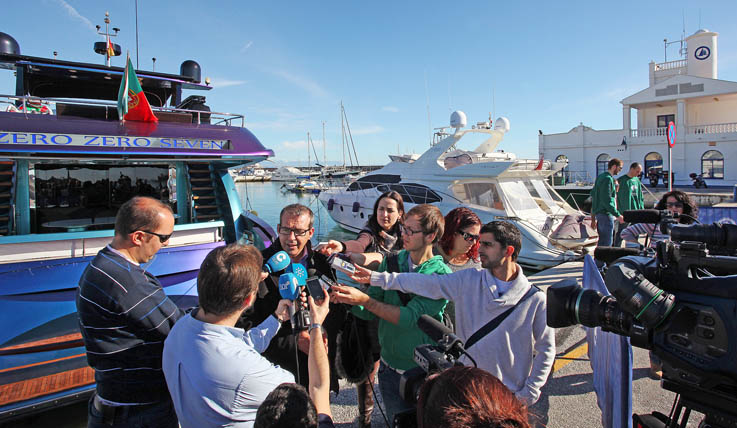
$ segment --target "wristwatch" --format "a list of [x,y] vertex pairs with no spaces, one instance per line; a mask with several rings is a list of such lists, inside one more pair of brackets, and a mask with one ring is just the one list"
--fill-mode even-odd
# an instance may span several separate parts
[[320,323],[312,323],[309,328],[308,331],[308,333],[311,333],[312,330],[316,328],[320,328],[322,327]]

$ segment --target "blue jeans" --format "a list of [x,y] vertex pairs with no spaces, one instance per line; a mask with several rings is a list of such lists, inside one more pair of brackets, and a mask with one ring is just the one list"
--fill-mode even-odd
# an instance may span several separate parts
[[390,424],[393,424],[394,416],[397,413],[414,408],[415,406],[404,401],[399,394],[399,386],[401,375],[381,361],[378,373],[379,385],[384,405],[387,418]]
[[105,421],[102,414],[93,406],[94,394],[88,403],[88,417],[87,428],[178,428],[179,426],[173,403],[169,400],[159,403],[149,405],[135,406],[123,406],[115,409],[115,414],[111,421]]
[[613,242],[614,234],[615,230],[614,229],[615,217],[606,213],[602,214],[600,213],[595,215],[595,217],[597,224],[597,232],[599,236],[598,240],[597,247],[607,246],[611,246]]

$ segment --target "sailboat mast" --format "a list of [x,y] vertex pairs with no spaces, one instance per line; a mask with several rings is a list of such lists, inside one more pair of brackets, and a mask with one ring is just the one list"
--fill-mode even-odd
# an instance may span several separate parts
[[322,130],[323,144],[323,148],[324,164],[326,168],[327,166],[326,153],[326,149],[325,130],[325,121],[323,121],[322,124]]
[[307,149],[308,155],[307,166],[307,170],[309,176],[309,168],[311,163],[310,150],[310,134],[311,133],[307,132]]
[[342,101],[341,101],[340,105],[341,109],[341,141],[343,156],[343,167],[345,168],[346,164],[345,159],[345,127],[343,117],[344,119],[344,113]]

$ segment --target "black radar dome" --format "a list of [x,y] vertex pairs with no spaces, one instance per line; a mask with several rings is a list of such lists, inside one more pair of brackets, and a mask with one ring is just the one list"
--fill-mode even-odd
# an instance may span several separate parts
[[0,53],[7,54],[12,54],[19,55],[21,54],[20,47],[17,41],[11,36],[5,33],[0,32]]
[[195,83],[201,83],[201,70],[200,66],[196,61],[192,60],[186,60],[181,64],[180,69],[180,75],[185,76],[192,78]]

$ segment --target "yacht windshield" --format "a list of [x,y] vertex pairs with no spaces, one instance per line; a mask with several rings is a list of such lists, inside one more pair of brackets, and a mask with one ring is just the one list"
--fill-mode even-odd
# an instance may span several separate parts
[[483,183],[460,183],[452,186],[453,192],[458,199],[469,204],[473,204],[498,210],[505,211],[505,207],[501,197],[496,183],[491,183],[485,182]]

